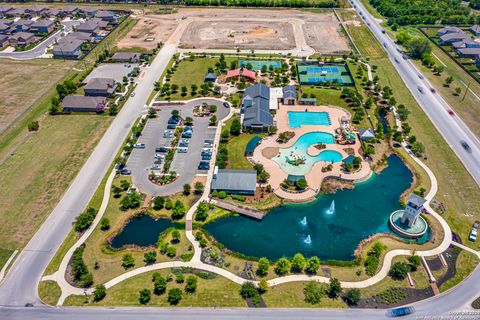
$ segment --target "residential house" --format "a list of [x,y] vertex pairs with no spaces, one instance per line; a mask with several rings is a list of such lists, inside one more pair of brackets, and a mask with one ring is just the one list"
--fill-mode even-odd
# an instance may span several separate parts
[[464,40],[471,40],[471,38],[469,35],[462,31],[463,32],[453,33],[448,33],[444,35],[443,34],[440,38],[439,44],[444,45],[448,44],[452,44],[452,43]]
[[95,15],[98,11],[99,10],[91,7],[82,7],[84,8],[80,8],[80,12],[86,17],[91,17],[95,16]]
[[68,35],[69,37],[79,39],[77,40],[81,40],[85,42],[91,42],[93,41],[93,37],[92,34],[84,32],[80,32],[76,31],[77,32],[73,32]]
[[447,26],[438,30],[436,35],[439,37],[440,37],[446,34],[455,33],[459,33],[463,32],[463,30],[457,27],[451,26]]
[[286,105],[294,105],[296,102],[297,97],[296,92],[296,87],[293,85],[287,85],[282,88],[283,95],[282,98],[282,103]]
[[300,98],[299,101],[299,105],[311,105],[315,106],[316,104],[316,98]]
[[66,96],[62,101],[62,107],[64,112],[103,112],[105,108],[106,102],[106,97],[98,97],[75,95],[70,96]]
[[14,46],[18,46],[22,47],[27,46],[34,42],[35,38],[34,34],[27,32],[18,32],[14,34],[10,36],[9,36],[8,40],[10,45]]
[[14,9],[8,12],[8,16],[17,17],[21,17],[25,15],[25,10],[22,8],[14,8]]
[[136,63],[140,62],[141,58],[141,53],[133,52],[117,52],[112,56],[110,60],[113,62],[132,63]]
[[47,8],[43,6],[34,5],[30,7],[26,9],[25,10],[25,14],[27,14],[31,16],[40,16],[45,12],[49,10]]
[[10,26],[6,25],[1,22],[0,23],[0,33],[5,34],[9,32],[10,28]]
[[98,18],[109,23],[115,23],[116,21],[116,19],[114,14],[112,11],[104,10],[100,10],[102,11],[97,11],[94,16],[96,17],[94,18]]
[[34,22],[30,27],[30,31],[35,34],[40,33],[48,34],[55,30],[55,22],[50,20],[45,19],[41,19]]
[[474,58],[479,54],[480,54],[480,48],[478,47],[469,47],[471,48],[464,47],[466,48],[462,48],[456,49],[456,52],[463,57],[467,57]]
[[243,117],[242,125],[245,130],[260,131],[267,131],[273,124],[273,118],[269,111],[270,99],[270,88],[261,83],[250,86],[246,89],[242,99],[242,119]]
[[108,97],[114,94],[116,89],[117,85],[115,80],[111,78],[92,78],[84,87],[84,91],[86,96],[101,96]]
[[366,141],[371,140],[375,138],[375,134],[373,130],[369,128],[370,129],[360,129],[359,132],[359,136],[362,141]]
[[15,20],[9,19],[0,19],[0,23],[4,24],[5,25],[9,26],[13,25],[14,21]]
[[79,59],[82,54],[82,45],[84,41],[73,37],[69,35],[64,38],[60,40],[58,44],[53,46],[53,54],[54,58],[75,59]]
[[71,17],[75,16],[76,14],[80,12],[80,9],[78,7],[72,6],[66,6],[62,8],[61,11],[63,14],[63,15]]
[[480,36],[480,25],[473,25],[470,29],[470,30],[474,35],[479,36]]
[[89,20],[87,21],[82,23],[77,26],[76,27],[76,31],[79,32],[83,32],[92,34],[96,34],[100,29],[96,21]]
[[3,47],[8,45],[9,44],[8,39],[9,37],[6,35],[0,35],[0,48],[4,48]]
[[222,169],[218,169],[218,167],[215,167],[212,179],[211,186],[211,191],[223,191],[229,194],[235,194],[254,195],[256,190],[257,182],[257,172],[254,170],[242,170]]
[[50,9],[49,9],[42,15],[45,17],[49,18],[53,18],[62,17],[63,15],[62,11],[58,9],[52,8]]
[[245,69],[247,68],[240,67],[242,68],[239,68],[227,71],[226,80],[233,79],[239,80],[240,78],[244,78],[250,81],[255,81],[257,75],[256,71]]
[[31,27],[34,23],[34,21],[25,19],[20,19],[18,20],[12,24],[12,30],[14,30],[16,32],[24,32],[29,31]]
[[475,56],[475,63],[478,69],[479,67],[480,69],[480,54],[479,54]]
[[7,17],[11,15],[9,14],[13,11],[13,7],[4,5],[3,5],[1,6],[0,7],[0,17]]

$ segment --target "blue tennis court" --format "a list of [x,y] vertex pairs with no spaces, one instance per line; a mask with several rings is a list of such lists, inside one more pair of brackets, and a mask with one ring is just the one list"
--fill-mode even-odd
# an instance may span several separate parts
[[271,66],[274,69],[278,69],[282,66],[281,65],[280,61],[278,61],[272,60],[274,61],[266,60],[242,60],[241,59],[240,64],[241,67],[245,67],[249,64],[251,65],[253,70],[260,71],[264,65],[269,70]]
[[347,66],[344,64],[318,64],[314,65],[311,63],[300,62],[297,66],[299,79],[301,84],[313,85],[317,84],[332,83],[337,83],[343,85],[353,85],[353,80]]

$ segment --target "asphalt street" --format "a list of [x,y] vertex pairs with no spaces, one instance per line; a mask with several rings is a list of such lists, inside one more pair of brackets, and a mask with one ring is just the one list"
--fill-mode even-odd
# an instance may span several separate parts
[[63,28],[59,30],[41,43],[36,46],[32,49],[27,51],[13,52],[0,52],[0,57],[13,59],[14,60],[27,60],[31,59],[38,58],[45,54],[48,48],[61,38],[64,32],[70,32],[73,26],[80,24],[80,21],[62,21]]
[[138,82],[134,97],[130,97],[92,153],[69,188],[53,211],[16,259],[0,287],[0,306],[23,306],[27,304],[42,305],[37,294],[37,285],[45,268],[71,229],[75,218],[87,205],[108,169],[122,143],[127,136],[132,125],[145,109],[145,104],[153,88],[153,84],[163,72],[176,49],[175,45],[167,44],[160,51],[150,67],[146,67],[144,75]]
[[[157,112],[157,118],[148,121],[141,136],[137,142],[145,144],[145,149],[134,149],[128,160],[126,167],[132,171],[132,182],[141,191],[152,195],[161,196],[166,196],[183,190],[183,185],[187,183],[191,183],[194,177],[198,173],[203,173],[196,170],[201,159],[201,154],[203,147],[204,139],[213,139],[215,134],[215,128],[208,128],[209,117],[193,117],[193,107],[204,103],[217,105],[216,117],[220,120],[227,116],[229,109],[224,107],[221,101],[210,99],[198,99],[184,105],[166,106],[162,106],[160,111]],[[163,138],[163,133],[167,128],[167,123],[173,109],[179,110],[182,118],[192,117],[194,121],[192,139],[186,139],[190,141],[187,153],[175,153],[170,169],[178,174],[178,179],[169,184],[162,186],[157,185],[151,182],[148,178],[151,166],[154,162],[155,148],[162,146],[169,146],[171,139]]]

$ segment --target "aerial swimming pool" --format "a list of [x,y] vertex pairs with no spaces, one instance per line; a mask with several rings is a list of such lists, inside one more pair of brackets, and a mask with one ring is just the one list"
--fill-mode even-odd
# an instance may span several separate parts
[[328,112],[315,112],[293,111],[288,111],[288,119],[290,128],[299,128],[303,125],[310,125],[327,126],[331,126],[331,121]]

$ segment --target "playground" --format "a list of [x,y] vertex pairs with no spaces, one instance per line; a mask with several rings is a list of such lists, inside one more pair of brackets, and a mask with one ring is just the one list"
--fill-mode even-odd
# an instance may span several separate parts
[[250,64],[252,66],[252,70],[261,71],[262,67],[266,65],[267,70],[274,71],[272,70],[278,69],[282,66],[281,65],[280,61],[276,60],[277,61],[257,60],[241,60],[240,62],[240,66],[242,67],[246,67]]
[[299,62],[297,66],[300,84],[305,85],[311,85],[329,83],[337,83],[345,86],[349,86],[354,84],[353,79],[348,68],[346,64],[308,64]]

